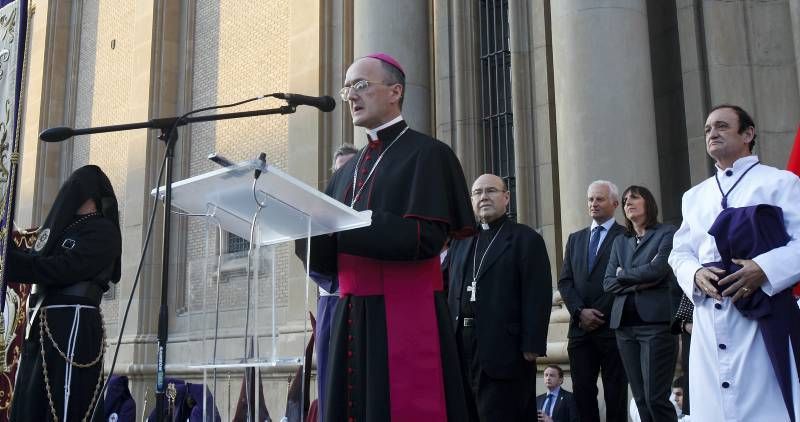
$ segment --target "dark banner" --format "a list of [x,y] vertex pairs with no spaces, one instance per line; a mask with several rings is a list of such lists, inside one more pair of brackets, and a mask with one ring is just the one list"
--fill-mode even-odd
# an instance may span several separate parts
[[34,237],[28,236],[12,235],[14,231],[14,215],[17,172],[19,159],[21,100],[23,96],[29,11],[28,0],[0,0],[0,196],[0,270],[0,307],[2,311],[0,323],[0,422],[7,421],[13,392],[13,386],[21,347],[24,336],[26,303],[30,286],[5,281],[4,268],[7,249],[13,240],[23,249]]

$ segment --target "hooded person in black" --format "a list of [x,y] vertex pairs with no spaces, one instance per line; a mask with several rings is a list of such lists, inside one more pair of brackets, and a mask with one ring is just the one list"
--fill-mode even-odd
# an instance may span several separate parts
[[[89,165],[77,169],[63,185],[41,229],[35,247],[29,253],[10,247],[6,262],[6,278],[11,281],[34,284],[29,300],[26,333],[12,403],[10,421],[88,420],[102,386],[103,354],[105,350],[105,334],[99,305],[103,294],[109,287],[109,282],[117,283],[120,278],[121,237],[117,200],[110,181],[98,166]],[[101,410],[96,413],[96,420],[103,418]]]

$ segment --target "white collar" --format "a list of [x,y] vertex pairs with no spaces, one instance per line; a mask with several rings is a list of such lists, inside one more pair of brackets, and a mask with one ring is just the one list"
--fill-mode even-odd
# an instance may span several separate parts
[[556,398],[559,396],[560,390],[560,386],[558,386],[551,390],[548,389],[548,394],[553,394]]
[[603,226],[606,232],[610,231],[611,228],[615,222],[615,221],[614,217],[612,217],[607,220],[601,224],[598,224],[596,221],[592,220],[592,225],[591,223],[590,231],[594,229],[595,227],[599,226]]
[[732,176],[735,174],[740,174],[746,170],[754,164],[759,161],[758,155],[748,155],[750,156],[743,157],[736,160],[731,168],[721,169],[718,164],[715,164],[715,168],[717,169],[717,173],[718,177],[727,176]]
[[378,139],[378,132],[399,122],[403,120],[402,114],[398,116],[388,122],[381,125],[375,128],[371,129],[366,129],[366,132],[370,140]]

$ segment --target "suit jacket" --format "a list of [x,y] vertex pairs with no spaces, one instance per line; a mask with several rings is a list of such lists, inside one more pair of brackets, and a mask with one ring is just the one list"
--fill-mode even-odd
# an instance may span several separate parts
[[[553,422],[580,422],[577,406],[573,394],[562,387],[556,399],[556,403],[553,408],[552,417]],[[536,407],[537,411],[542,409],[547,393],[536,396]]]
[[[477,337],[479,362],[483,370],[492,378],[515,378],[521,375],[526,366],[531,364],[523,359],[523,352],[532,352],[544,357],[546,350],[546,344],[552,301],[550,264],[543,238],[530,227],[508,220],[498,233],[494,245],[487,251],[476,285],[476,301],[473,305],[475,313],[475,328]],[[448,253],[450,280],[448,298],[454,328],[461,324],[460,309],[463,284],[467,275],[471,280],[472,274],[466,275],[467,262],[472,260],[472,246],[477,236],[453,241]]]
[[614,239],[625,231],[624,227],[615,222],[610,229],[598,250],[595,264],[592,268],[588,268],[588,249],[590,237],[590,226],[569,235],[561,275],[558,282],[558,287],[565,304],[571,316],[568,337],[579,337],[588,333],[578,326],[579,320],[579,310],[585,308],[592,308],[597,309],[605,315],[606,322],[591,333],[595,335],[613,337],[614,333],[609,329],[608,320],[611,313],[614,295],[603,291],[603,281],[611,250]]
[[[668,258],[672,248],[672,241],[676,228],[666,224],[658,224],[646,231],[638,245],[635,236],[624,235],[617,237],[614,241],[609,261],[605,271],[604,288],[606,292],[615,294],[609,327],[614,329],[619,327],[625,302],[629,296],[633,295],[634,303],[640,317],[646,322],[670,322],[680,300],[680,290],[673,272],[668,263]],[[618,266],[622,270],[617,274]]]

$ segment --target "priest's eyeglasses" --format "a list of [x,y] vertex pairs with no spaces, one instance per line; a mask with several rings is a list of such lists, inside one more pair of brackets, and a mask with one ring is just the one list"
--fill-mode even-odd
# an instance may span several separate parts
[[355,91],[358,94],[360,94],[366,90],[372,84],[389,86],[395,84],[389,84],[377,81],[359,80],[351,85],[342,87],[339,92],[341,98],[344,102],[348,102],[348,99],[351,89]]
[[492,187],[488,187],[490,188],[480,189],[476,189],[471,192],[471,196],[474,197],[481,197],[484,193],[488,196],[494,196],[500,193],[506,192],[504,191],[506,190],[502,190]]

